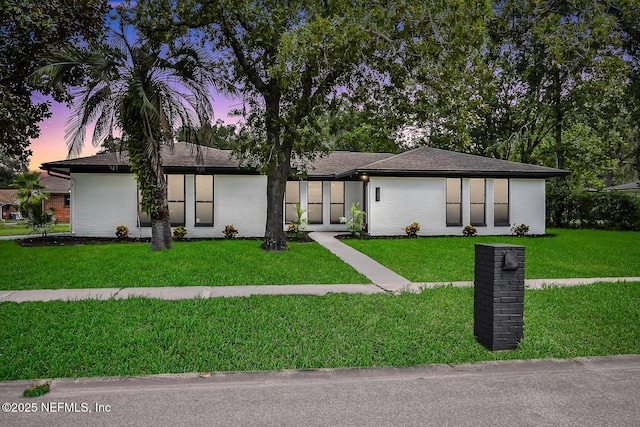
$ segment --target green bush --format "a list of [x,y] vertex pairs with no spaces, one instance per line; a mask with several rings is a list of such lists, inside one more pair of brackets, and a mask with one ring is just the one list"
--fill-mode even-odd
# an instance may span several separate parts
[[223,229],[223,233],[226,239],[233,239],[238,232],[238,230],[231,224],[227,225],[226,225],[224,231]]
[[187,232],[187,231],[183,225],[179,225],[181,226],[176,227],[174,231],[173,232],[173,239],[176,240],[181,240],[186,236]]
[[349,230],[353,236],[360,237],[364,229],[365,225],[365,219],[366,213],[359,209],[359,203],[353,203],[351,207],[350,212],[348,216],[339,218],[340,223],[346,223]]
[[520,224],[520,225],[512,227],[512,230],[513,234],[519,237],[523,237],[527,235],[530,229],[529,225],[524,224]]
[[416,222],[413,222],[413,223],[405,227],[405,233],[406,233],[408,237],[417,237],[417,234],[420,230],[420,224]]
[[477,230],[474,226],[470,225],[466,225],[468,226],[465,226],[462,232],[463,236],[468,237],[473,237],[477,235]]
[[127,226],[123,225],[120,225],[116,227],[116,236],[120,239],[124,239],[128,238],[129,230]]
[[615,191],[601,192],[571,191],[561,188],[551,187],[547,195],[547,222],[550,227],[601,229],[610,230],[640,230],[640,199]]

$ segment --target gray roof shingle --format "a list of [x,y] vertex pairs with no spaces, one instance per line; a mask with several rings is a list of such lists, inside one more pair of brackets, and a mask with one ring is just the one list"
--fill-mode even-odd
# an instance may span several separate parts
[[568,171],[540,166],[509,161],[456,152],[427,147],[420,147],[370,164],[363,167],[360,172],[363,173],[389,175],[400,175],[453,176],[489,175],[500,176],[504,175],[515,176],[542,176],[546,177],[568,175]]
[[[342,178],[352,175],[425,176],[503,176],[526,177],[547,177],[567,175],[568,171],[539,166],[508,161],[426,147],[422,147],[396,155],[388,153],[371,153],[336,151],[306,163],[299,163],[300,169],[305,170],[308,178]],[[164,153],[163,161],[166,169],[170,172],[184,170],[225,171],[229,173],[256,173],[255,169],[249,168],[241,169],[239,160],[234,158],[231,151],[205,147],[201,147],[201,161],[197,157],[197,151],[192,145],[184,143],[176,143],[173,150]],[[87,157],[46,163],[41,166],[45,169],[66,173],[70,171],[129,171],[127,153],[109,153]]]

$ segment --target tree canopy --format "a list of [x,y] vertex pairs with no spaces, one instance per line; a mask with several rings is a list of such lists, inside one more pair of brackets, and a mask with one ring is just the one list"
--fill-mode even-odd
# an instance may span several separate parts
[[[377,95],[405,85],[411,68],[417,68],[437,81],[444,76],[453,81],[468,45],[475,39],[470,34],[477,27],[473,17],[482,18],[486,4],[466,6],[466,2],[408,1],[392,2],[366,1],[360,2],[338,1],[258,2],[246,0],[226,0],[203,4],[193,1],[142,0],[136,3],[134,22],[149,36],[162,40],[178,35],[195,35],[218,56],[245,103],[244,120],[255,136],[236,150],[240,157],[259,164],[262,171],[267,174],[267,221],[263,248],[278,251],[287,247],[282,221],[284,191],[293,156],[299,159],[313,157],[330,148],[323,137],[321,126],[326,110],[337,108],[342,97],[351,97],[361,103],[375,105]],[[440,64],[439,59],[455,57],[459,62]],[[418,82],[423,88],[429,82]]]
[[32,93],[37,90],[54,95],[58,99],[64,96],[64,92],[52,92],[28,80],[29,76],[46,62],[46,57],[53,49],[90,40],[98,40],[104,32],[104,23],[109,6],[107,0],[82,0],[76,1],[54,0],[1,0],[0,11],[0,153],[26,165],[31,154],[29,148],[30,140],[40,136],[39,122],[50,116],[48,103],[33,101]]

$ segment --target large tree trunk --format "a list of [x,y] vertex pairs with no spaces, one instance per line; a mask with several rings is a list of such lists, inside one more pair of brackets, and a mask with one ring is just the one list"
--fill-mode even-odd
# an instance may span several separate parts
[[281,163],[267,175],[267,219],[264,240],[261,246],[264,249],[270,251],[282,251],[288,249],[286,234],[283,227],[283,202],[287,178],[289,171],[289,161]]
[[293,142],[290,137],[281,138],[281,132],[279,112],[280,92],[278,87],[274,85],[265,98],[266,108],[265,121],[268,145],[274,154],[273,164],[268,168],[267,181],[267,215],[265,233],[262,249],[269,251],[283,251],[289,249],[283,225],[283,213],[284,198],[287,178],[290,170],[290,165]]

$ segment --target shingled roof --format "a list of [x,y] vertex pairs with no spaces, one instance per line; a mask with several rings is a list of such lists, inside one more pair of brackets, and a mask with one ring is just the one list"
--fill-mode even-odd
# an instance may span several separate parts
[[[388,153],[371,153],[336,151],[320,157],[314,161],[299,165],[299,169],[303,170],[310,179],[337,179],[360,175],[403,176],[493,176],[526,177],[547,177],[568,175],[569,171],[448,151],[427,147],[422,147],[396,155]],[[234,173],[238,174],[257,173],[254,168],[241,168],[238,159],[234,158],[231,151],[205,147],[200,147],[201,160],[197,155],[198,151],[191,144],[177,143],[172,150],[167,149],[163,156],[164,167],[168,173],[184,173],[197,171],[203,173]],[[41,166],[44,169],[66,174],[73,172],[130,172],[127,153],[109,153],[74,159],[46,163]]]
[[[175,143],[172,149],[168,147],[163,147],[163,165],[168,172],[177,172],[197,169],[207,172],[215,171],[220,172],[225,171],[237,173],[241,168],[238,160],[231,157],[232,151],[206,147],[197,147],[191,144],[183,143]],[[44,163],[40,168],[67,174],[71,172],[130,172],[128,155],[125,151],[120,153],[111,153],[97,154],[93,156]]]
[[306,170],[307,176],[315,178],[333,178],[357,173],[357,169],[378,161],[395,156],[390,153],[373,153],[334,151],[311,162],[300,165],[301,170]]
[[569,175],[569,171],[497,159],[427,147],[420,147],[367,165],[359,169],[359,173],[375,175],[412,176],[475,176],[546,177]]

